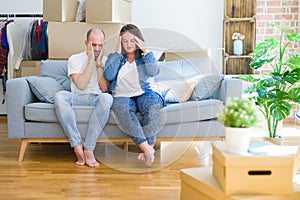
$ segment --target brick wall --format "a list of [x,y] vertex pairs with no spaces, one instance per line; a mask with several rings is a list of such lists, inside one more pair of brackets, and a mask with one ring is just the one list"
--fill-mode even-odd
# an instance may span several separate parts
[[[300,0],[257,0],[256,21],[256,44],[264,40],[269,38],[274,37],[279,39],[279,32],[275,30],[271,27],[269,25],[270,22],[273,22],[281,26],[290,27],[296,27],[299,34],[300,30]],[[289,117],[284,122],[295,122],[294,113],[300,109],[300,106],[294,105],[291,113]],[[292,49],[300,53],[300,45],[289,45],[287,50]],[[263,66],[263,70],[254,73],[260,73],[264,71],[268,71],[271,66]]]
[[[299,33],[299,28],[300,14],[299,16],[300,8],[300,0],[257,0],[257,9],[256,14],[257,12],[256,37],[256,42],[258,43],[268,38],[273,37],[278,37],[278,32],[269,26],[269,22],[273,22],[281,26],[297,27]],[[290,48],[295,48],[291,46]],[[299,47],[298,48],[299,51]]]

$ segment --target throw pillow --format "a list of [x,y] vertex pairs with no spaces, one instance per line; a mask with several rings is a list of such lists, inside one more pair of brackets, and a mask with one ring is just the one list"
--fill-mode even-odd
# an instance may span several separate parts
[[196,81],[197,82],[194,90],[192,95],[191,96],[190,100],[194,100],[194,101],[198,100],[203,100],[212,98],[214,94],[219,87],[222,80],[223,80],[224,76],[219,74],[204,74],[206,75],[201,75],[197,76],[194,78]]
[[26,78],[29,84],[31,89],[34,94],[40,101],[50,103],[54,103],[54,95],[59,91],[64,90],[64,88],[54,79],[50,77],[42,77],[34,76],[30,76]]
[[187,80],[182,79],[178,80],[168,80],[157,82],[155,85],[159,92],[165,96],[165,100],[170,103],[186,102],[190,97],[195,87],[196,82],[193,80]]

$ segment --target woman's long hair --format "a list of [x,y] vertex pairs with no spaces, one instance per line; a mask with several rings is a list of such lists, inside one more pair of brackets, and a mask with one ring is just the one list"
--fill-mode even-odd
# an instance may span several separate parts
[[[138,28],[138,27],[132,24],[127,24],[125,25],[121,28],[119,36],[122,36],[125,32],[129,31],[128,32],[134,35],[143,41],[144,41],[144,39],[141,32]],[[135,55],[136,59],[139,55],[142,55],[143,51],[137,46],[136,47]],[[123,49],[123,45],[121,45],[121,53],[122,55],[126,54],[126,52],[124,48]]]

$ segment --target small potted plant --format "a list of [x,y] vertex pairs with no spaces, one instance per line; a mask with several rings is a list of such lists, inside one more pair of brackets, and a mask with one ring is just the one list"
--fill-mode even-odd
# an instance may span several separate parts
[[238,99],[238,98],[228,100],[226,105],[222,109],[222,111],[218,114],[217,118],[219,122],[223,123],[225,127],[225,135],[227,146],[227,151],[231,153],[239,154],[243,154],[247,153],[250,141],[250,132],[251,132],[250,128],[256,125],[258,121],[257,109],[254,103],[251,99],[247,98]]
[[245,38],[245,35],[242,34],[237,32],[234,32],[232,36],[233,42],[233,53],[234,55],[238,55],[239,56],[243,54],[243,44],[242,40],[246,39]]

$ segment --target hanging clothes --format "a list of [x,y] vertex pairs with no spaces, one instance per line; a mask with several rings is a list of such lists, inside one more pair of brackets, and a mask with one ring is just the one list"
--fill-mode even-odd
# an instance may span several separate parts
[[43,60],[48,59],[48,26],[47,22],[42,22],[42,26],[39,46],[38,46],[41,53],[42,59]]
[[27,29],[29,24],[31,20],[25,19],[20,19],[13,22],[14,23],[9,23],[7,26],[7,38],[9,46],[8,57],[8,79],[13,78],[14,78],[14,71],[19,69],[21,62],[23,59],[22,55],[23,53],[25,42]]

